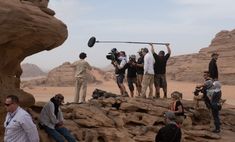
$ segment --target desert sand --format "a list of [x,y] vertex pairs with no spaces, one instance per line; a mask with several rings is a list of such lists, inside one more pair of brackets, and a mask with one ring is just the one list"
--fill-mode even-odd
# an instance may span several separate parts
[[[24,88],[25,91],[30,93],[34,95],[36,101],[48,101],[53,95],[57,93],[61,93],[64,94],[65,98],[65,102],[72,102],[74,98],[75,91],[75,87],[30,87],[28,88]],[[168,80],[168,97],[170,96],[169,94],[174,91],[179,91],[183,93],[183,99],[190,100],[194,99],[193,98],[193,92],[196,85],[196,83],[188,82],[182,82]],[[104,90],[110,92],[114,93],[119,94],[119,90],[117,86],[114,81],[104,81],[103,83],[99,84],[88,84],[87,96],[87,100],[91,98],[92,94],[92,93],[96,88]],[[222,98],[226,100],[226,104],[233,105],[235,106],[235,93],[234,95],[235,90],[235,86],[226,85],[222,85]],[[125,84],[128,91],[129,91],[128,88],[127,84]],[[163,95],[162,91],[161,93],[161,97]]]

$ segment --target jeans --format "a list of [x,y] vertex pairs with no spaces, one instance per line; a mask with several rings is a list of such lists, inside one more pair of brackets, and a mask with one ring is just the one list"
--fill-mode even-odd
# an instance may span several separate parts
[[63,139],[62,134],[68,142],[76,142],[75,138],[72,136],[68,130],[69,129],[64,128],[66,127],[61,127],[53,129],[50,128],[44,125],[43,127],[48,134],[57,142],[64,142],[64,137]]
[[220,130],[220,123],[219,112],[218,105],[216,104],[212,104],[212,114],[214,121],[215,128],[216,130]]
[[219,112],[219,108],[218,104],[221,97],[221,92],[215,92],[213,95],[211,105],[212,114],[214,121],[215,128],[216,130],[220,130],[220,123]]

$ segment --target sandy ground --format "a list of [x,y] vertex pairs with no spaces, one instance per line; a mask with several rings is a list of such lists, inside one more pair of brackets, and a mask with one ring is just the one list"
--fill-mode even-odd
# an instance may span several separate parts
[[[65,98],[65,102],[72,102],[74,98],[75,91],[74,87],[31,87],[29,88],[24,88],[25,91],[30,93],[34,95],[36,101],[48,101],[53,95],[57,93],[61,93],[64,94]],[[179,91],[183,93],[183,99],[187,99],[191,100],[193,97],[193,92],[196,85],[196,83],[184,82],[168,81],[168,94],[174,91]],[[88,87],[87,94],[87,98],[85,99],[90,99],[93,91],[95,90],[95,88],[101,89],[106,91],[115,93],[119,94],[119,90],[116,85],[114,81],[107,81],[100,84],[89,84]],[[235,93],[234,95],[235,90],[235,86],[223,85],[222,88],[222,98],[225,99],[227,104],[235,106]],[[125,84],[128,91],[129,91],[127,85],[128,84]],[[161,91],[161,97],[163,93]]]

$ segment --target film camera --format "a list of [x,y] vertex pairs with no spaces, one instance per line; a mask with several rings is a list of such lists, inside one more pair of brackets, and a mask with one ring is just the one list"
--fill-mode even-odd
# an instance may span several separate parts
[[194,93],[195,96],[197,96],[201,93],[204,93],[204,88],[200,87],[196,87],[193,93]]
[[112,51],[107,54],[109,55],[106,55],[106,58],[109,60],[113,61],[117,61],[118,59],[119,53],[116,48],[114,48],[111,50]]

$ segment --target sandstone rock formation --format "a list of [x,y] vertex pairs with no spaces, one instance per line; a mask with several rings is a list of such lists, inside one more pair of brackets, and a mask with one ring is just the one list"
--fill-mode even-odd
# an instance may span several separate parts
[[[19,89],[20,83],[20,78],[22,71],[20,64],[26,57],[37,53],[46,50],[50,50],[62,44],[66,40],[67,36],[67,29],[66,25],[59,20],[45,12],[38,6],[29,1],[25,2],[21,0],[0,0],[0,11],[1,15],[0,20],[0,33],[1,31],[0,40],[0,94],[1,110],[2,112],[4,102],[6,95],[13,94],[19,96],[22,106],[28,106],[33,105],[35,101],[33,96]],[[47,9],[50,11],[46,6],[48,1],[43,0],[44,3],[42,5],[43,9]],[[1,124],[3,123],[1,118]]]
[[[97,99],[93,99],[85,104],[79,104],[73,103],[64,105],[62,108],[66,120],[65,125],[80,142],[153,142],[156,134],[164,124],[163,113],[168,110],[169,106],[171,100],[162,99],[152,100],[154,99],[131,98],[124,98],[117,95],[100,90],[94,93],[101,93]],[[221,114],[222,130],[221,134],[215,134],[211,132],[212,127],[210,125],[211,119],[210,112],[206,109],[204,104],[201,102],[200,109],[194,110],[193,107],[194,105],[192,101],[183,100],[185,110],[187,117],[184,121],[182,128],[183,135],[182,139],[186,142],[217,142],[230,141],[234,140],[235,124],[233,120],[235,119],[235,111],[231,109],[222,109]],[[39,113],[45,103],[38,103],[32,108],[35,112]],[[40,129],[40,134],[43,142],[51,141],[44,131]]]
[[40,69],[37,65],[28,63],[23,63],[25,64],[21,64],[21,67],[23,72],[21,76],[21,78],[25,78],[36,77],[45,76],[46,74],[45,72]]
[[[75,69],[70,62],[66,62],[61,65],[51,70],[45,78],[35,79],[34,79],[27,81],[23,81],[21,84],[22,87],[31,86],[74,86],[75,84]],[[88,82],[89,83],[102,83],[101,79],[106,81],[115,79],[114,78],[114,72],[110,73],[111,72],[105,72],[100,69],[99,69],[95,67],[91,67],[93,68],[89,75]]]
[[223,84],[227,84],[234,85],[235,83],[235,29],[231,31],[222,31],[218,33],[207,48],[202,48],[198,53],[179,56],[171,57],[168,62],[167,72],[170,79],[181,81],[197,81],[197,82],[202,80],[202,75],[203,71],[208,70],[208,65],[211,58],[211,53],[215,52],[219,53],[219,58],[217,63],[219,71],[219,79]]

